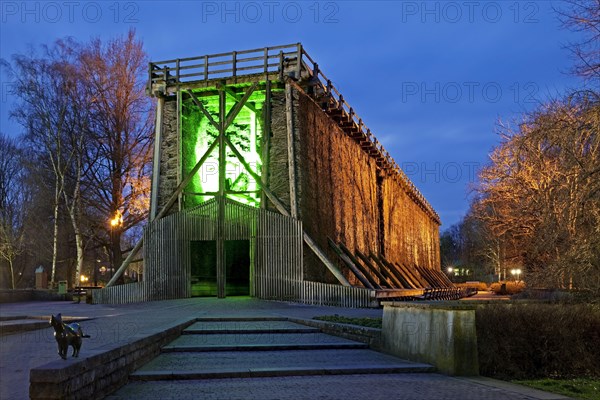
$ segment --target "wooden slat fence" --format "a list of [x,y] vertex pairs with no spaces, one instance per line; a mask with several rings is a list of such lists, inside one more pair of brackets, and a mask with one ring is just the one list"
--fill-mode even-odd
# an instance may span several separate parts
[[[225,198],[225,240],[250,240],[254,250],[251,256],[251,296],[264,299],[303,302],[310,304],[331,305],[353,307],[368,307],[376,305],[375,292],[357,288],[303,281],[303,233],[301,221],[273,212],[241,204]],[[213,199],[194,208],[153,221],[144,230],[144,251],[145,267],[144,280],[138,283],[114,286],[93,291],[94,303],[115,304],[191,297],[191,259],[190,242],[197,240],[215,240],[218,214],[218,199]]]

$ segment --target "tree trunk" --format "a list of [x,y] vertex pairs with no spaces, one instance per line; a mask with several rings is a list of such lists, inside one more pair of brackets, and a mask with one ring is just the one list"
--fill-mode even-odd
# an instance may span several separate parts
[[53,232],[53,244],[52,265],[51,280],[50,284],[51,288],[55,288],[54,287],[56,276],[56,271],[58,251],[58,225],[59,203],[60,194],[59,185],[59,180],[56,176],[55,183],[54,211]]
[[[111,272],[111,278],[116,271],[120,268],[123,262],[122,252],[121,247],[121,232],[118,227],[117,229],[111,229],[111,251],[112,263],[111,267],[115,270]],[[123,275],[114,283],[119,284],[123,284],[124,280]]]
[[10,270],[11,277],[11,281],[12,289],[15,289],[15,281],[14,272],[13,263],[12,259],[9,259],[8,262]]

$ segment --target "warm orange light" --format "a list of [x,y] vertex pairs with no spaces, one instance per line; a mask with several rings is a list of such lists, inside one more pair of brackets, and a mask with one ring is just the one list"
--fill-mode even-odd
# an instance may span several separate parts
[[114,218],[110,220],[110,224],[113,228],[114,227],[121,225],[123,222],[123,220],[121,212],[117,210],[117,211]]

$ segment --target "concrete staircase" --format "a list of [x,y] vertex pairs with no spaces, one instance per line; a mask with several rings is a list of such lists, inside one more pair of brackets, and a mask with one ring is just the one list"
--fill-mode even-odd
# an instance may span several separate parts
[[[130,383],[108,398],[113,399],[138,398],[161,398],[158,393],[171,393],[175,388],[194,387],[194,382],[206,389],[209,381],[230,378],[242,379],[257,378],[310,377],[316,378],[334,375],[361,375],[390,374],[424,372],[433,372],[433,366],[409,362],[370,350],[366,344],[322,333],[318,329],[291,322],[284,318],[226,318],[212,319],[200,319],[185,330],[181,336],[163,348],[161,354],[130,376]],[[186,385],[174,386],[175,381],[186,381]],[[221,392],[222,398],[229,398]]]

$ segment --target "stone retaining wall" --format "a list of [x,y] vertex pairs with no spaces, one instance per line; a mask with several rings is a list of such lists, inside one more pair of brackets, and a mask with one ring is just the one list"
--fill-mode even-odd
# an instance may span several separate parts
[[54,291],[50,290],[36,289],[4,289],[0,291],[0,303],[10,303],[32,301],[53,301],[72,300],[72,295],[68,294],[58,294]]
[[428,363],[433,365],[441,372],[448,375],[469,376],[479,375],[478,354],[475,313],[476,305],[468,305],[444,303],[417,303],[383,302],[384,307],[382,329],[382,350],[389,353],[411,361]]
[[86,351],[90,356],[80,359],[70,357],[66,360],[59,359],[30,371],[30,399],[83,399],[90,400],[103,398],[127,383],[129,375],[159,354],[161,347],[172,341],[179,336],[183,330],[193,323],[194,319],[179,322],[167,329],[160,329],[135,336],[126,343],[117,343]]
[[347,324],[310,319],[294,318],[289,317],[288,321],[301,324],[320,329],[324,333],[333,335],[368,344],[371,349],[380,350],[381,346],[381,331],[380,329]]

